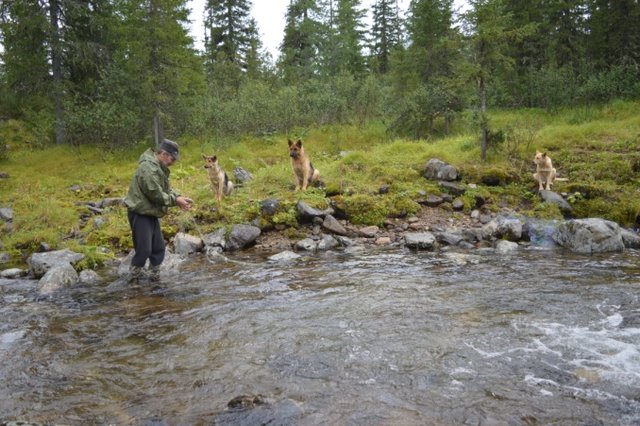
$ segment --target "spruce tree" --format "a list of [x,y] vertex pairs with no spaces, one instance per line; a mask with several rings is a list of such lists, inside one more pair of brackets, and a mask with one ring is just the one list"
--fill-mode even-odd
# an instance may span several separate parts
[[205,8],[205,55],[209,65],[224,62],[236,64],[241,69],[248,69],[248,60],[247,56],[252,47],[252,43],[258,38],[255,22],[251,18],[250,14],[251,6],[251,0],[207,0]]
[[375,71],[385,75],[389,70],[390,64],[390,58],[393,51],[401,47],[402,43],[402,30],[400,17],[400,13],[397,0],[377,0],[374,4],[372,9],[373,21],[370,32],[370,68]]

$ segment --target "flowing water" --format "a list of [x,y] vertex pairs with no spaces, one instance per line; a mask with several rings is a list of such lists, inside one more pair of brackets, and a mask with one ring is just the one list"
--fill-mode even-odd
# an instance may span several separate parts
[[[555,249],[529,248],[509,256],[480,251],[435,253],[386,250],[320,254],[292,263],[270,263],[259,253],[246,252],[235,258],[245,263],[212,264],[201,256],[183,266],[181,275],[162,283],[161,289],[115,289],[107,283],[60,292],[53,298],[40,298],[34,290],[34,281],[1,281],[0,333],[0,423],[12,420],[70,424],[282,424],[307,425],[542,424],[627,425],[640,424],[640,254],[634,251],[596,256],[577,256]],[[225,407],[232,398],[242,395],[263,395],[271,411],[262,410],[265,417],[237,416]]]

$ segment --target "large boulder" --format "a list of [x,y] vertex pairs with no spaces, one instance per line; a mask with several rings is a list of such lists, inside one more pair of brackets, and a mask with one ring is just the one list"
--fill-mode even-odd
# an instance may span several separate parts
[[523,227],[522,223],[519,219],[511,217],[500,216],[496,218],[497,227],[496,236],[499,238],[505,239],[514,242],[521,241],[523,232]]
[[42,294],[48,295],[63,288],[71,287],[79,281],[79,276],[71,264],[67,263],[61,263],[54,266],[47,271],[38,282],[38,291]]
[[203,240],[201,238],[184,233],[179,232],[175,235],[174,240],[174,250],[176,254],[184,256],[202,251],[204,244]]
[[559,225],[553,236],[554,241],[558,244],[575,252],[586,254],[608,252],[617,252],[625,250],[620,226],[614,222],[596,218],[590,218],[588,219],[578,219],[565,221]]
[[261,232],[260,228],[251,225],[241,224],[235,224],[232,228],[230,233],[226,241],[226,250],[233,251],[240,250],[254,244],[256,239],[260,236]]
[[460,177],[456,168],[438,159],[430,159],[426,164],[423,176],[427,179],[431,180],[454,181]]
[[68,264],[73,265],[85,258],[85,255],[73,252],[67,249],[41,253],[35,253],[30,256],[27,261],[29,266],[30,274],[36,278],[40,278],[44,276],[46,272],[56,266],[64,265]]
[[226,247],[226,228],[220,228],[215,231],[207,234],[202,237],[204,237],[203,241],[206,247],[219,247],[223,249],[227,248]]

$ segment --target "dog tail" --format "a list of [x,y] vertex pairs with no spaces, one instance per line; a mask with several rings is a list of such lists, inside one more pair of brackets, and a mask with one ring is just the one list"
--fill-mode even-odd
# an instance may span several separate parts
[[566,182],[570,180],[567,178],[563,178],[557,177],[556,176],[555,181],[564,182]]

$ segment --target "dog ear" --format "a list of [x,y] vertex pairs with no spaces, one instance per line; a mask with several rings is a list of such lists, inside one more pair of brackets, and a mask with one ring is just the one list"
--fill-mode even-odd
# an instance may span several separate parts
[[203,159],[206,160],[207,160],[207,156],[205,154],[201,154]]
[[547,157],[547,153],[545,152],[546,153],[542,153],[542,157]]
[[214,155],[212,158],[212,162],[216,162],[217,160],[217,155]]
[[292,140],[290,139],[288,139],[288,145],[290,148],[293,144]]
[[298,139],[296,143],[296,144],[298,147],[302,147],[302,143],[301,139]]

